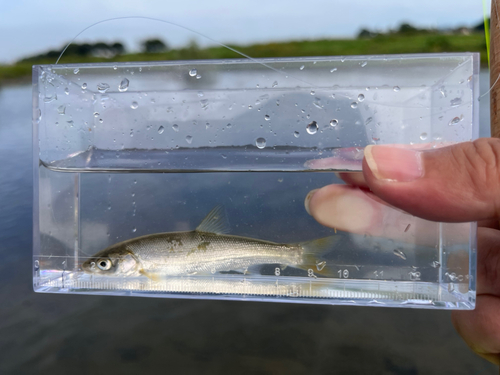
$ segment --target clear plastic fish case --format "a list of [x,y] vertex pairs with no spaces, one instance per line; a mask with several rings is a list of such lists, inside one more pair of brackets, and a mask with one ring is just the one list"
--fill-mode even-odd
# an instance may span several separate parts
[[374,144],[422,144],[431,147],[474,139],[478,136],[478,55],[474,53],[338,57],[33,66],[34,242],[33,267],[34,289],[38,292],[185,298],[201,298],[428,308],[471,309],[475,304],[475,224],[432,223],[404,214],[396,221],[381,222],[381,235],[351,234],[322,226],[306,213],[304,199],[309,191],[332,183],[343,183],[333,172],[360,172],[364,146]]

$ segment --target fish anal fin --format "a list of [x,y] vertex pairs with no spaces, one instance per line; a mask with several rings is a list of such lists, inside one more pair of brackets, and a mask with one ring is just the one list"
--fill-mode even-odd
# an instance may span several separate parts
[[225,234],[229,233],[229,227],[224,207],[222,205],[218,205],[211,210],[196,229],[197,232],[201,232],[219,234]]

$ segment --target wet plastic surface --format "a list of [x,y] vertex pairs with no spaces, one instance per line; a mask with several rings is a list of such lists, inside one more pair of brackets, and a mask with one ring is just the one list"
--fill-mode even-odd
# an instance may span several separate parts
[[[477,138],[478,58],[476,54],[444,54],[432,55],[262,60],[273,69],[246,60],[42,66],[34,68],[34,139],[35,159],[34,282],[36,292],[81,293],[167,297],[249,299],[290,302],[471,309],[475,302],[475,224],[432,223],[408,216],[399,222],[383,224],[393,229],[386,236],[374,237],[338,232],[318,225],[303,209],[303,199],[309,190],[338,181],[331,171],[360,171],[363,147],[369,144],[418,144],[430,148]],[[151,262],[167,266],[147,268],[139,239],[134,255],[134,274],[98,272],[100,257],[93,254],[121,242],[152,234],[193,231],[215,206],[224,206],[229,232],[218,234],[244,236],[245,250],[230,248],[219,259],[215,242],[201,241],[191,248],[174,249],[199,263],[212,261],[206,272],[183,270],[173,273],[166,270],[181,259],[169,255],[169,247],[157,246],[159,255]],[[320,249],[312,262],[304,244],[302,258],[294,264],[256,256],[265,240],[278,244],[299,244],[329,236],[336,237],[334,245]],[[113,269],[126,260],[123,254],[109,258]],[[236,269],[232,261],[246,251],[246,263]],[[85,261],[94,262],[95,273],[82,267]]]

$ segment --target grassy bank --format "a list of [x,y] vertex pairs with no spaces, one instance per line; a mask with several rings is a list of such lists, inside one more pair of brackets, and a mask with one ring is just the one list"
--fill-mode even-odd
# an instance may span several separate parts
[[[430,34],[426,33],[418,35],[382,35],[367,39],[347,39],[337,40],[333,39],[281,42],[243,46],[231,45],[236,49],[252,57],[332,56],[339,55],[360,55],[413,53],[452,52],[481,52],[481,64],[487,65],[486,45],[484,35],[480,33],[468,35],[456,35]],[[170,60],[235,58],[240,56],[225,48],[221,47],[199,48],[193,45],[189,47],[171,50],[167,52],[150,54],[141,53],[120,55],[110,59],[94,57],[63,56],[60,63],[79,63]],[[35,64],[54,64],[56,59],[32,59],[11,65],[0,65],[0,84],[16,83],[24,81],[29,82],[31,75],[31,66]]]

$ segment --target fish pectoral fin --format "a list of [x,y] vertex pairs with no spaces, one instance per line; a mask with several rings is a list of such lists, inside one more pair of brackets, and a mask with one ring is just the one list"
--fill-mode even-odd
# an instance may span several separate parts
[[142,269],[138,272],[142,275],[145,276],[153,281],[158,282],[162,279],[156,274],[153,274],[145,271]]
[[224,207],[222,205],[218,205],[211,210],[196,229],[197,232],[201,232],[219,234],[225,234],[229,233],[229,227]]

